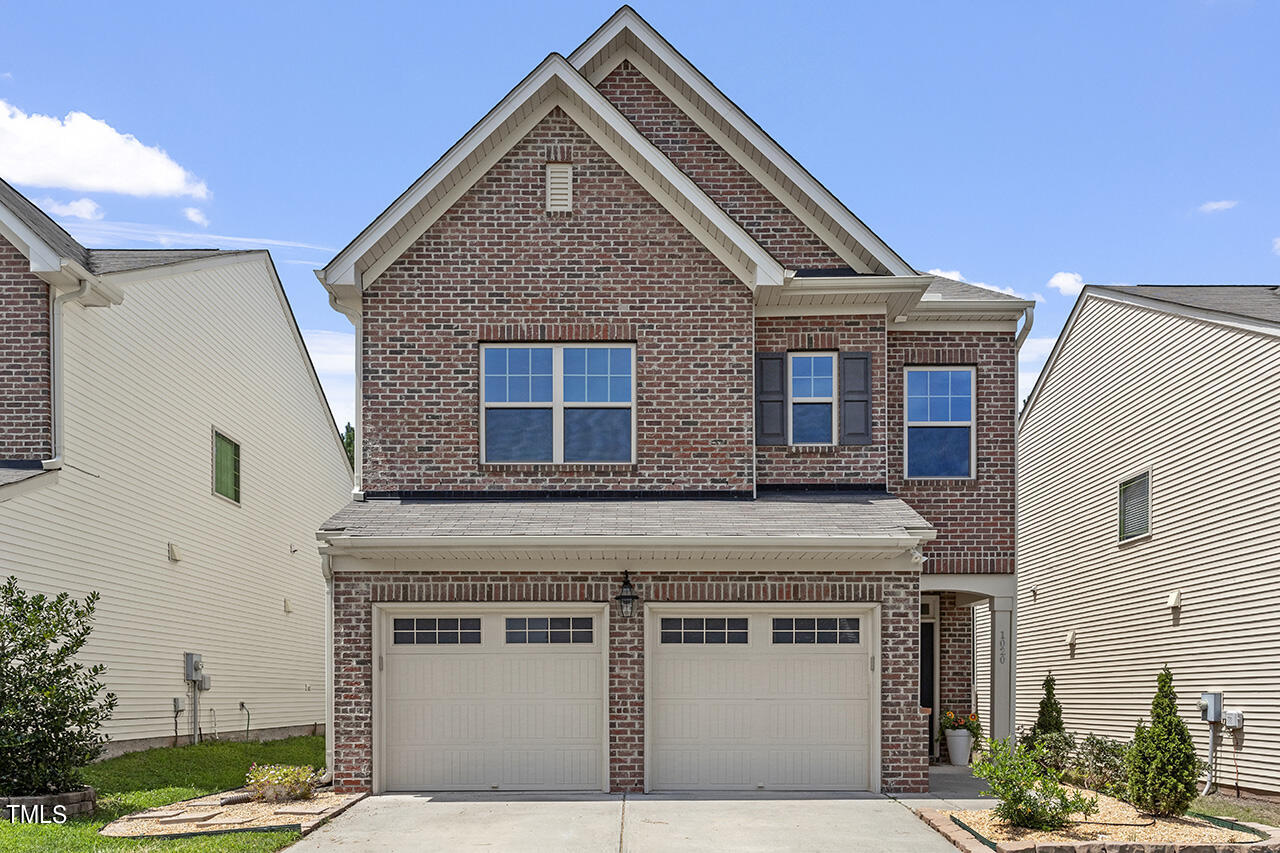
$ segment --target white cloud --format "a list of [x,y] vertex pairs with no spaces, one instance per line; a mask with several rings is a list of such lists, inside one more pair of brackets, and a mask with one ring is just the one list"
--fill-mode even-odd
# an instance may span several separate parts
[[91,192],[110,192],[136,196],[192,197],[202,199],[210,196],[207,185],[181,166],[159,147],[145,145],[131,134],[122,133],[105,122],[78,111],[69,112],[65,119],[37,114],[26,114],[0,98],[0,175],[10,182],[32,186]]
[[102,221],[91,223],[70,223],[69,228],[75,237],[86,245],[121,247],[125,244],[140,243],[164,246],[195,246],[221,248],[297,248],[331,252],[333,248],[300,242],[261,237],[244,237],[172,230],[163,226],[127,222]]
[[1224,211],[1234,208],[1239,202],[1235,200],[1222,200],[1218,201],[1209,201],[1199,206],[1198,210],[1203,213],[1211,213]]
[[1075,272],[1059,272],[1054,274],[1047,283],[1049,287],[1056,289],[1065,295],[1076,295],[1080,293],[1084,286],[1083,277]]
[[202,227],[206,227],[210,224],[208,218],[199,208],[191,207],[185,207],[182,212],[185,218],[189,221]]
[[1280,237],[1278,237],[1273,239],[1272,249],[1275,254],[1280,255]]
[[1021,293],[1012,288],[992,285],[981,282],[968,281],[959,270],[929,269],[928,274],[951,279],[987,289],[993,290],[1022,299],[1033,300],[1039,302],[1045,302],[1045,297],[1039,293],[1028,295]]
[[14,78],[12,72],[4,72],[0,74],[0,79],[9,80],[13,80]]
[[68,217],[86,220],[101,220],[105,214],[102,208],[92,199],[84,198],[64,203],[46,197],[37,201],[36,204],[46,212],[54,216]]
[[302,333],[337,424],[343,426],[348,423],[354,423],[355,413],[355,393],[354,370],[355,337],[353,333],[315,329],[305,329]]

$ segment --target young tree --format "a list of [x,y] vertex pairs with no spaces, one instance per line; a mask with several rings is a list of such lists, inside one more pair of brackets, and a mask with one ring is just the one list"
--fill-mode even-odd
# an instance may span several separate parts
[[1065,731],[1062,719],[1062,708],[1055,694],[1055,677],[1050,673],[1043,681],[1044,694],[1039,704],[1038,716],[1036,722],[1028,734],[1026,738],[1028,748],[1033,748],[1041,736],[1053,733],[1061,733]]
[[343,430],[342,439],[350,464],[354,467],[354,456],[355,432],[351,423],[348,423]]
[[1166,665],[1157,678],[1157,690],[1151,705],[1151,721],[1149,726],[1138,723],[1133,743],[1126,757],[1130,801],[1140,809],[1154,815],[1173,816],[1184,814],[1195,798],[1199,767],[1194,745],[1187,727],[1177,712],[1177,699],[1170,670]]
[[0,588],[0,796],[25,796],[72,791],[80,786],[79,769],[101,755],[107,738],[100,730],[116,705],[116,695],[104,692],[100,677],[106,668],[101,664],[87,666],[75,658],[89,638],[98,593],[92,592],[81,604],[64,592],[52,599],[42,595],[28,596],[11,576]]

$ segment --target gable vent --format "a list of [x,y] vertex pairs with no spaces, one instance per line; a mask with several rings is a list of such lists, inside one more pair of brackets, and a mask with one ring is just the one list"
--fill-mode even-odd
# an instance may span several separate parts
[[1120,484],[1120,540],[1125,540],[1146,535],[1149,531],[1150,519],[1149,502],[1150,490],[1149,473],[1144,473]]
[[546,163],[547,190],[546,208],[548,212],[567,212],[572,210],[572,164],[560,162]]

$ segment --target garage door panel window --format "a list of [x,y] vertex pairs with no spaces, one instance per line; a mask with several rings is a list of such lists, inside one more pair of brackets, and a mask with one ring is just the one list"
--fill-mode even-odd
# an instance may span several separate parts
[[667,644],[746,644],[748,640],[748,619],[744,617],[665,617],[660,620],[660,642]]
[[794,618],[772,618],[772,640],[774,644],[858,644],[860,640],[860,622],[859,618],[814,617]]
[[475,645],[481,643],[481,620],[477,617],[472,618],[397,618],[393,620],[393,645]]
[[505,621],[505,635],[507,644],[590,644],[594,642],[594,622],[592,617],[507,617]]

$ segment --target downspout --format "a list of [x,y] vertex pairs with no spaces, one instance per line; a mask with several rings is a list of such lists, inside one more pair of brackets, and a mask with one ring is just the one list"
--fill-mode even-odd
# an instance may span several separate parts
[[325,581],[326,591],[325,620],[325,659],[326,681],[325,738],[325,758],[326,764],[325,775],[331,782],[334,772],[334,699],[335,693],[334,676],[334,631],[333,627],[334,609],[334,580],[331,555],[321,555],[322,564],[321,569]]
[[41,462],[43,470],[57,470],[63,467],[65,444],[63,404],[64,397],[63,382],[64,366],[62,309],[65,302],[83,298],[91,288],[89,280],[81,279],[78,289],[64,293],[52,298],[50,312],[51,335],[50,356],[52,419],[52,457]]
[[1023,316],[1024,320],[1021,330],[1019,331],[1015,340],[1015,351],[1019,351],[1026,338],[1029,334],[1032,328],[1034,320],[1034,305],[1025,307]]
[[[1015,354],[1014,407],[1015,411],[1014,440],[1013,481],[1014,500],[1013,506],[1014,540],[1013,573],[1015,580],[1015,591],[1018,565],[1018,544],[1019,508],[1018,494],[1020,474],[1019,470],[1017,442],[1021,416],[1017,387],[1017,356],[1034,323],[1034,305],[1029,305],[1024,310],[1024,322],[1015,340]],[[1010,619],[1010,662],[1013,674],[1013,683],[1010,690],[1010,707],[1009,712],[1012,731],[1011,737],[1016,743],[1017,733],[1016,712],[1017,634],[1018,604],[1016,590],[1013,599],[1013,609]],[[992,622],[994,633],[994,618]]]

